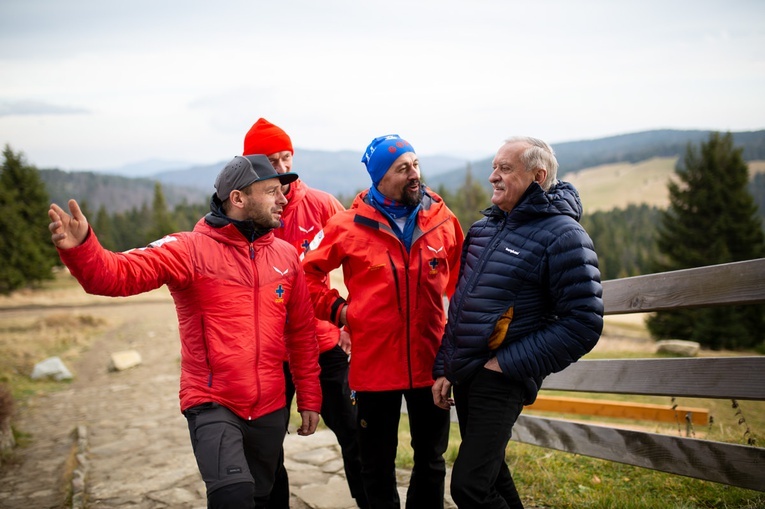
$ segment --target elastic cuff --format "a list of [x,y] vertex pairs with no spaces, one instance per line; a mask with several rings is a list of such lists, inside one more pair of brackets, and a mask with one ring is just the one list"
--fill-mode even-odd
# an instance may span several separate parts
[[343,325],[340,321],[341,313],[342,309],[346,302],[343,298],[339,298],[331,305],[330,317],[330,321],[339,327]]

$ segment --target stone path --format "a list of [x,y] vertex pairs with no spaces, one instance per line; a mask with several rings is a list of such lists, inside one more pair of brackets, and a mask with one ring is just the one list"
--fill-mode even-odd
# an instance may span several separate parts
[[[191,449],[185,420],[180,413],[178,403],[179,347],[173,302],[147,302],[128,306],[118,305],[87,308],[86,313],[113,317],[123,307],[131,314],[119,325],[100,336],[71,369],[75,376],[74,381],[61,391],[32,398],[28,406],[20,408],[14,426],[29,436],[29,445],[17,450],[19,462],[0,475],[0,509],[85,508],[156,509],[160,508],[201,509],[206,507],[204,484],[200,478]],[[285,440],[286,465],[289,471],[292,494],[291,507],[298,509],[343,509],[355,507],[345,482],[339,448],[333,434],[324,428],[311,437],[300,437],[293,431]],[[142,365],[121,372],[109,372],[107,368],[112,352],[135,349],[142,355]],[[402,470],[399,474],[402,498],[409,474]],[[454,507],[447,495],[446,508]]]

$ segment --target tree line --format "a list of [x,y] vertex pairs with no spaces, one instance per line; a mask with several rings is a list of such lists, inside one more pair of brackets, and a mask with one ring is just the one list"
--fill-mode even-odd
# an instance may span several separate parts
[[[765,257],[765,243],[761,217],[765,205],[754,201],[748,185],[748,170],[740,148],[734,147],[731,134],[710,133],[708,141],[696,146],[689,144],[684,159],[675,167],[680,182],[669,184],[670,205],[667,210],[641,205],[587,214],[580,221],[594,241],[603,280]],[[0,293],[6,294],[25,286],[33,286],[51,277],[51,269],[61,263],[49,239],[47,211],[49,198],[36,168],[26,164],[21,154],[6,146],[0,177],[0,247]],[[688,310],[656,313],[648,321],[649,330],[655,338],[691,339],[713,348],[765,348],[765,306],[730,306],[723,308]],[[103,205],[93,214],[86,202],[80,204],[103,245],[114,252],[145,246],[171,232],[190,230],[209,209],[209,205],[182,203],[171,209],[167,206],[161,185],[155,183],[153,202],[119,213],[108,213]],[[490,193],[474,177],[468,165],[463,184],[457,193],[440,186],[436,191],[458,218],[464,230],[481,217],[481,210],[490,205]],[[765,174],[753,179],[752,186],[765,186]],[[354,197],[339,196],[340,201],[348,208]]]

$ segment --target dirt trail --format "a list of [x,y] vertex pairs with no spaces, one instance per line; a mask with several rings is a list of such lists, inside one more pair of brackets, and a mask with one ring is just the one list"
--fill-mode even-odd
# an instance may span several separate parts
[[[74,475],[76,490],[78,475],[84,473],[87,481],[80,507],[147,509],[174,507],[192,509],[205,507],[204,485],[200,479],[189,443],[187,428],[178,406],[179,353],[178,328],[173,302],[166,289],[128,298],[90,297],[77,286],[65,285],[47,292],[31,292],[0,299],[0,322],[27,317],[56,316],[68,312],[105,319],[109,324],[69,367],[76,378],[60,391],[33,397],[19,411],[13,426],[29,436],[29,445],[16,450],[20,462],[0,474],[0,509],[60,508],[66,506]],[[294,455],[289,461],[294,508],[345,508],[353,506],[342,477],[342,462],[333,436],[307,440],[289,434],[285,446]],[[649,351],[652,347],[645,339],[632,337],[631,327],[616,326],[619,337],[604,337],[595,349],[633,349]],[[135,349],[142,355],[142,365],[123,372],[108,372],[111,353]],[[77,429],[84,433],[88,450],[78,448]]]

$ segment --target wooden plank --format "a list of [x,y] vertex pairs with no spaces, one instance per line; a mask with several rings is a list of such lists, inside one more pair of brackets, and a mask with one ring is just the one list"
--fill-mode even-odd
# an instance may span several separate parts
[[721,357],[715,358],[618,359],[602,360],[580,360],[560,372],[548,376],[543,383],[543,389],[554,390],[625,394],[659,395],[663,396],[755,400],[765,400],[765,357]]
[[602,400],[539,395],[533,404],[524,408],[528,410],[552,412],[636,420],[648,420],[652,421],[685,424],[687,418],[693,425],[706,425],[709,421],[709,413],[707,409],[694,407],[678,406],[674,408],[667,405],[662,405]]
[[765,258],[753,260],[625,278],[603,282],[603,296],[606,314],[621,314],[717,305],[752,304],[765,302]]
[[755,447],[649,433],[576,423],[560,420],[521,415],[513,429],[513,440],[524,443],[670,473],[765,492],[765,449]]

